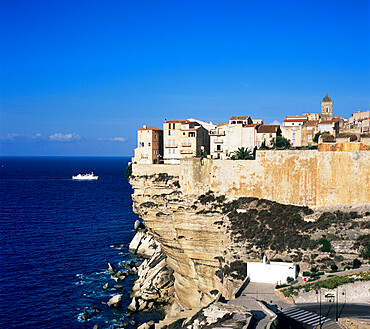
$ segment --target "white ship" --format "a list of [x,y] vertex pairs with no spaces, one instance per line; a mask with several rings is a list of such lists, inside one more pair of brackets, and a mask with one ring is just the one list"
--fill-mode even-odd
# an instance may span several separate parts
[[72,179],[75,180],[97,180],[98,178],[98,176],[94,176],[94,173],[92,172],[89,174],[79,174],[75,176],[72,176]]

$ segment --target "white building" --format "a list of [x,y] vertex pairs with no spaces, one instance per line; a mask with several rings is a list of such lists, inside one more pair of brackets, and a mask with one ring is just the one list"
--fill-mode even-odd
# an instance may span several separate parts
[[251,282],[256,282],[276,284],[283,284],[287,282],[287,277],[292,277],[290,278],[296,279],[298,275],[296,266],[292,263],[284,262],[271,262],[266,259],[265,255],[262,263],[258,262],[247,262],[247,275]]

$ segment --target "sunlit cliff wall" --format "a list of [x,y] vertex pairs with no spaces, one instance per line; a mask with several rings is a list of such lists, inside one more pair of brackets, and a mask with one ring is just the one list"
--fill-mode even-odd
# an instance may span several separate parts
[[181,305],[190,308],[206,306],[214,297],[214,291],[222,292],[225,297],[230,297],[235,288],[229,281],[218,278],[216,274],[220,266],[220,259],[224,257],[226,262],[246,247],[242,244],[236,248],[231,237],[229,219],[226,214],[199,202],[199,196],[211,190],[217,195],[225,195],[228,200],[247,196],[276,201],[280,203],[312,206],[317,205],[331,205],[365,203],[370,203],[370,172],[369,151],[346,152],[307,150],[270,151],[257,151],[257,160],[240,161],[191,158],[182,160],[180,165],[142,165],[134,164],[130,183],[134,190],[132,197],[134,210],[143,220],[149,231],[162,246],[162,250],[166,254],[168,265],[174,270],[175,284],[175,298]]
[[344,152],[319,152],[315,150],[296,150],[270,151],[258,151],[256,160],[242,161],[204,159],[203,166],[199,159],[183,159],[180,168],[180,184],[183,194],[202,194],[210,190],[216,193],[234,197],[248,196],[267,199],[281,203],[312,206],[366,203],[370,202],[370,151]]

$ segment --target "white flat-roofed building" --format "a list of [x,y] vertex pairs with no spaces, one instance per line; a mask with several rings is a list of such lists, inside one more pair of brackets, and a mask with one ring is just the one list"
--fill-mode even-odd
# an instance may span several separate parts
[[264,255],[263,262],[247,262],[247,275],[251,282],[256,282],[276,284],[283,284],[287,282],[287,278],[290,277],[296,279],[298,275],[296,266],[292,263],[286,262],[272,262],[268,261]]

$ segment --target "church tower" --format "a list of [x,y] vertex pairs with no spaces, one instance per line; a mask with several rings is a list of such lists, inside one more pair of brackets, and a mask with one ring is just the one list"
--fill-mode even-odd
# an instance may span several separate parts
[[321,118],[324,120],[332,120],[333,118],[333,103],[330,97],[326,94],[321,103]]

